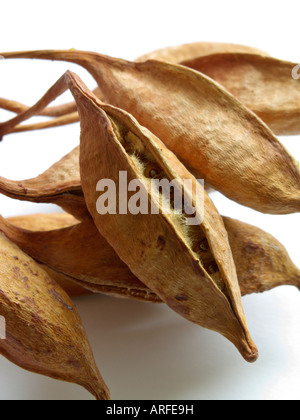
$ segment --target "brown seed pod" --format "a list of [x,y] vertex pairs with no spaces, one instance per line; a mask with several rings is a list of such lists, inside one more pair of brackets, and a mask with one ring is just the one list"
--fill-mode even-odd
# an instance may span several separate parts
[[[29,231],[42,231],[44,232],[53,230],[57,230],[78,224],[78,220],[71,215],[66,213],[53,213],[51,214],[35,214],[23,216],[10,217],[6,220],[11,224]],[[52,270],[43,264],[40,264],[44,271],[46,271],[52,279],[56,281],[65,291],[69,296],[74,297],[92,293],[76,283],[70,278]],[[34,238],[30,239],[34,241]],[[71,248],[69,252],[72,252]]]
[[[95,228],[87,229],[90,223],[85,222],[85,228],[79,229],[74,227],[71,234],[69,227],[79,222],[71,216],[66,214],[42,214],[16,217],[7,219],[8,222],[24,229],[15,231],[13,227],[0,219],[0,228],[30,256],[45,264],[43,268],[71,295],[80,295],[88,293],[86,287],[97,293],[111,294],[115,296],[133,298],[146,301],[160,302],[160,299],[156,296],[143,284],[128,270],[107,242],[97,238],[100,234]],[[283,245],[271,235],[254,226],[226,217],[222,217],[229,236],[229,240],[237,270],[239,283],[243,296],[267,291],[279,286],[288,285],[294,286],[300,289],[300,271],[293,263]],[[91,267],[96,264],[98,272],[92,280],[75,268],[77,260],[83,257],[76,254],[76,244],[80,241],[84,242],[86,248],[91,247],[87,254],[94,255],[95,249],[95,241],[99,241],[97,247],[98,257],[85,259],[85,267]],[[207,252],[207,242],[199,242],[199,247],[203,252]],[[53,256],[53,249],[57,249],[57,254],[64,257],[56,260]],[[124,269],[121,285],[119,279],[120,269]],[[89,285],[89,281],[97,281],[97,286]],[[88,241],[90,236],[95,234],[95,239]],[[76,285],[71,275],[76,275]],[[74,255],[73,266],[69,263]],[[44,232],[49,229],[57,232]],[[82,231],[86,231],[86,236],[82,235]],[[102,256],[106,255],[105,261]],[[92,270],[96,273],[96,268]]]
[[[162,299],[170,307],[188,320],[221,333],[235,344],[247,361],[254,361],[257,357],[257,350],[248,332],[241,302],[240,291],[227,235],[222,220],[203,187],[196,189],[197,182],[172,153],[164,146],[162,142],[146,129],[140,126],[131,115],[122,110],[101,104],[76,76],[68,75],[69,85],[78,107],[81,125],[80,164],[83,190],[88,208],[100,232],[136,276]],[[142,192],[152,206],[152,214],[106,214],[100,215],[96,208],[98,194],[95,187],[100,179],[113,180],[119,186],[119,171],[127,172],[128,182],[138,180]],[[170,181],[176,180],[174,194],[180,187],[186,201],[188,196],[194,207],[194,214],[201,218],[202,225],[187,226],[190,217],[185,213],[178,215],[175,210],[175,201],[170,197],[170,215],[164,212],[160,200],[164,198],[158,189],[156,194],[150,187],[151,173],[154,169],[160,179],[165,178]],[[209,244],[209,250],[204,257],[197,249],[197,244],[206,238]],[[201,204],[195,200],[195,192],[200,189],[203,197],[204,213]],[[183,186],[183,179],[192,180],[192,187]],[[208,269],[211,264],[215,264],[216,270],[211,274]],[[126,245],[131,243],[130,250]]]
[[[53,213],[51,214],[35,214],[23,216],[10,217],[7,220],[10,224],[31,231],[46,231],[57,230],[78,224],[78,220],[71,215],[66,213]],[[48,273],[50,277],[58,283],[69,296],[74,297],[93,293],[76,283],[72,279],[53,270],[42,264],[39,265]],[[34,241],[34,238],[30,239]],[[69,252],[72,252],[71,248]]]
[[[190,60],[202,56],[219,53],[246,53],[268,55],[268,54],[252,47],[225,43],[203,42],[198,42],[177,46],[169,47],[150,52],[138,58],[136,61],[140,62],[152,59],[170,62],[175,64],[186,60]],[[41,111],[40,115],[52,117],[60,117],[77,111],[75,102],[61,105],[50,107],[45,110]],[[0,108],[17,113],[18,114],[26,111],[29,107],[18,102],[1,98],[0,99]],[[98,86],[93,92],[98,98],[103,99],[102,93]],[[66,119],[66,123],[71,123],[72,121]],[[39,125],[39,129],[46,128]]]
[[0,312],[6,321],[6,340],[0,340],[0,353],[14,363],[27,370],[62,380],[79,384],[88,390],[98,399],[109,399],[109,392],[96,366],[89,343],[76,308],[64,291],[28,256],[23,253],[20,249],[2,234],[0,234]]
[[291,260],[284,246],[276,239],[271,235],[256,227],[250,225],[230,218],[224,217],[224,223],[229,235],[229,239],[236,265],[242,295],[267,291],[279,286],[286,285],[291,285],[296,286],[300,291],[300,271]]
[[[12,223],[23,226],[32,224],[30,230],[20,229],[0,217],[0,229],[25,252],[40,263],[48,267],[56,273],[55,280],[59,278],[66,279],[68,283],[72,281],[77,287],[84,287],[93,292],[115,295],[117,290],[118,295],[144,301],[156,302],[160,299],[134,276],[126,265],[120,259],[112,248],[100,234],[92,220],[88,220],[60,229],[61,221],[57,224],[57,229],[46,232],[38,228],[42,225],[47,226],[54,225],[55,221],[52,216],[41,216],[36,225],[33,218],[25,223],[20,219],[8,219]],[[71,218],[68,223],[72,222]],[[37,227],[39,231],[35,231]]]
[[[204,190],[171,152],[148,130],[140,126],[132,116],[124,111],[101,103],[83,84],[77,76],[67,72],[32,109],[18,119],[28,118],[43,109],[56,97],[69,88],[73,94],[81,115],[82,142],[80,154],[82,171],[87,171],[89,165],[89,175],[81,173],[82,185],[88,207],[100,231],[135,275],[173,309],[191,321],[221,333],[234,343],[246,360],[255,361],[257,357],[257,349],[249,334],[241,302],[241,296],[227,234],[220,216]],[[152,202],[158,214],[154,217],[147,215],[118,215],[105,221],[106,216],[100,218],[96,210],[97,193],[96,186],[99,180],[103,178],[117,181],[116,177],[122,169],[128,172],[129,181],[139,180],[142,184],[142,190]],[[175,182],[174,189],[180,192],[182,203],[184,193],[199,219],[203,219],[202,224],[189,231],[185,225],[192,218],[184,213],[181,218],[175,210],[175,204],[171,197],[170,202],[173,209],[170,216],[164,214],[159,200],[163,198],[159,191],[154,195],[149,192],[150,178],[146,171],[153,165],[161,176]],[[197,247],[197,241],[201,242],[206,236],[211,250],[203,259]],[[132,237],[136,237],[136,245],[133,252],[128,253],[125,242],[130,242]],[[195,199],[199,189],[203,190],[199,196],[206,211],[204,215],[202,207]],[[120,229],[120,241],[115,242],[115,231]],[[192,181],[192,186],[183,185],[184,178]],[[218,268],[210,272],[211,264],[215,264]],[[189,286],[182,280],[189,276]],[[91,150],[95,156],[89,161]],[[124,225],[120,222],[125,218]],[[176,263],[172,262],[175,256]]]
[[35,214],[20,216],[11,217],[7,219],[8,222],[16,226],[27,230],[34,231],[47,231],[56,230],[64,228],[78,224],[78,220],[71,215],[67,213],[53,213],[47,214]]
[[[140,62],[152,59],[170,62],[176,64],[186,60],[190,60],[202,56],[219,53],[241,53],[258,54],[266,56],[269,54],[255,48],[246,46],[226,43],[202,42],[195,43],[185,44],[179,46],[163,48],[146,54],[134,61]],[[46,110],[41,111],[40,115],[51,117],[60,117],[69,115],[68,118],[61,119],[57,119],[55,124],[51,123],[35,124],[31,126],[27,126],[27,130],[48,128],[48,126],[53,127],[57,125],[63,125],[78,121],[78,113],[76,119],[73,113],[77,110],[75,102],[47,108]],[[0,99],[0,108],[2,108],[19,114],[26,111],[29,107],[18,102],[1,98]],[[98,86],[93,92],[98,98],[104,100],[102,93]]]
[[182,62],[182,64],[207,75],[219,83],[235,96],[246,106],[254,112],[278,135],[292,135],[300,133],[300,82],[292,77],[293,70],[297,64],[260,55],[241,53],[221,53],[193,59],[189,61]]
[[[157,61],[150,61],[143,63],[134,63],[93,53],[74,51],[38,51],[36,52],[12,53],[1,54],[6,58],[32,58],[64,60],[80,64],[92,74],[101,88],[106,101],[131,113],[140,123],[148,128],[156,135],[195,173],[231,199],[265,213],[284,214],[300,211],[300,173],[298,164],[263,122],[216,82],[200,73],[185,67]],[[46,107],[49,102],[43,99],[28,112],[0,125],[0,133],[4,134],[13,131],[15,126]],[[50,90],[46,96],[53,99],[54,90]]]
[[33,179],[21,181],[13,181],[0,177],[0,192],[5,195],[12,198],[24,201],[28,201],[40,203],[51,203],[56,204],[79,219],[83,219],[89,217],[84,200],[81,184],[79,169],[79,149],[78,147],[67,155],[41,175]]
[[141,62],[148,60],[157,60],[164,61],[176,64],[186,60],[191,60],[197,57],[206,56],[211,54],[222,53],[240,53],[259,54],[265,56],[269,55],[268,54],[256,48],[242,45],[232,44],[227,43],[207,42],[197,42],[195,43],[190,43],[177,46],[168,47],[156,50],[148,53],[138,58],[136,61]]

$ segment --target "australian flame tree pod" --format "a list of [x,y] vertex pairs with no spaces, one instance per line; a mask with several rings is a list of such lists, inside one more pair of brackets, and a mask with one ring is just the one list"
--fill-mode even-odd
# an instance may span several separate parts
[[[213,187],[235,201],[265,213],[282,214],[298,212],[300,208],[300,174],[299,165],[283,146],[268,127],[252,112],[220,85],[201,73],[183,66],[153,60],[141,63],[131,62],[94,53],[71,50],[69,51],[43,51],[16,53],[3,53],[4,58],[32,58],[61,60],[80,64],[92,74],[100,87],[105,101],[130,113],[144,126],[163,141],[194,174],[204,179]],[[13,131],[18,124],[46,108],[47,104],[37,106],[7,122],[0,125],[0,134],[4,135]]]

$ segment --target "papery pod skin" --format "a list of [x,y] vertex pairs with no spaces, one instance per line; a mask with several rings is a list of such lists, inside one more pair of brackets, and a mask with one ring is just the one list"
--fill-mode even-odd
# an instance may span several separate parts
[[185,61],[181,63],[186,66],[196,70],[212,78],[223,86],[246,106],[254,112],[278,135],[294,135],[300,133],[300,82],[292,77],[292,73],[297,64],[269,57],[265,57],[261,55],[237,53],[224,53],[211,55],[204,57],[199,57],[189,61]]
[[[61,229],[60,228],[46,232],[42,230],[38,231],[21,229],[10,224],[0,217],[0,231],[2,231],[25,252],[37,261],[45,265],[58,274],[55,280],[61,275],[67,277],[67,281],[73,281],[74,285],[84,287],[92,292],[114,294],[117,289],[123,296],[151,302],[155,302],[159,300],[156,295],[152,292],[132,274],[127,265],[123,263],[95,226],[93,220],[87,220],[81,223]],[[45,224],[50,224],[46,219]],[[16,225],[21,223],[17,221]]]
[[[91,222],[86,222],[80,227],[77,220],[70,215],[62,214],[43,214],[13,217],[7,219],[8,222],[24,230],[15,235],[13,227],[4,229],[12,239],[32,257],[52,266],[52,268],[40,263],[43,270],[64,289],[69,296],[76,297],[96,293],[122,298],[128,298],[140,301],[156,303],[161,303],[160,299],[135,277],[119,258],[105,240],[104,242],[96,228],[89,229]],[[82,259],[82,252],[78,252],[78,247],[74,244],[85,243],[85,248],[89,250],[90,257],[85,262],[87,267],[93,267],[95,251],[97,251],[97,257],[96,265],[98,269],[96,277],[92,278],[89,274],[90,270],[76,271],[77,267],[76,262]],[[68,229],[62,229],[77,225],[70,236]],[[92,230],[95,240],[90,241],[91,235]],[[77,275],[76,279],[67,274]],[[107,255],[106,261],[103,258],[103,254]],[[58,252],[61,258],[55,258]],[[50,230],[58,231],[47,234]],[[86,231],[86,235],[82,235],[82,231]],[[57,253],[53,256],[54,248]],[[0,231],[2,226],[0,218]],[[123,273],[120,280],[120,273]],[[32,241],[30,246],[28,241]],[[97,242],[97,248],[94,247]]]
[[1,233],[0,242],[0,311],[6,322],[6,340],[0,340],[0,353],[14,363],[27,370],[62,380],[76,383],[84,387],[98,399],[110,399],[109,391],[102,378],[96,366],[88,340],[78,313],[74,305],[68,296],[30,257],[26,255],[14,244]]
[[[113,279],[109,285],[105,280],[102,284],[92,284],[85,281],[85,282],[69,277],[65,274],[60,273],[42,264],[42,268],[48,273],[50,277],[54,279],[70,296],[77,297],[84,295],[99,294],[107,295],[115,298],[128,299],[139,301],[146,303],[162,303],[161,299],[136,278],[129,274],[127,279],[123,281],[123,287],[117,280],[115,285]],[[111,272],[115,271],[113,265],[111,268]]]
[[31,197],[43,197],[51,195],[57,195],[62,192],[66,192],[74,190],[76,192],[80,191],[81,183],[79,173],[79,149],[78,147],[49,168],[47,171],[35,178],[23,181],[11,181],[1,177],[0,179],[1,183],[0,184],[4,193],[22,196],[28,195]]
[[[124,109],[134,116],[141,124],[149,129],[157,136],[199,177],[204,179],[213,187],[239,203],[265,213],[282,214],[298,212],[300,208],[300,176],[299,165],[264,123],[260,119],[217,83],[201,73],[182,66],[156,61],[148,61],[144,63],[135,63],[94,53],[72,51],[43,51],[16,53],[3,53],[4,58],[36,58],[68,61],[80,64],[92,74],[101,88],[107,102]],[[0,125],[0,133],[7,134],[16,121],[23,120],[19,118]]]
[[283,285],[292,285],[296,287],[300,290],[300,271],[291,260],[284,246],[276,239],[271,235],[258,228],[242,222],[227,217],[223,217],[224,223],[229,235],[229,239],[236,265],[242,295],[264,292]]
[[173,46],[164,48],[153,51],[139,57],[136,61],[141,62],[149,60],[156,60],[165,61],[176,64],[181,62],[185,60],[189,60],[193,59],[197,57],[204,56],[217,53],[251,53],[255,54],[268,55],[268,54],[256,48],[247,46],[227,43],[207,42],[198,42],[194,43],[183,44],[178,46]]
[[[258,54],[267,56],[268,54],[256,48],[240,45],[224,43],[208,42],[198,42],[196,43],[192,43],[169,47],[150,52],[136,59],[135,61],[140,62],[152,59],[157,60],[166,61],[177,64],[185,60],[191,60],[197,57],[218,53],[245,53]],[[40,115],[52,117],[61,117],[76,111],[76,105],[74,102],[61,105],[50,107],[40,113]],[[20,113],[26,111],[28,107],[20,103],[0,98],[0,107],[9,111]],[[101,90],[98,86],[93,92],[99,99],[104,100]]]
[[[80,163],[82,185],[88,208],[100,232],[137,277],[161,298],[171,308],[189,320],[200,325],[219,332],[233,342],[247,361],[252,362],[258,358],[257,348],[249,335],[241,302],[241,296],[227,234],[222,220],[209,197],[202,188],[205,211],[202,223],[193,234],[199,240],[206,237],[208,247],[206,251],[212,254],[223,292],[207,271],[208,268],[187,242],[192,239],[188,237],[189,233],[173,219],[165,214],[152,195],[160,213],[156,215],[109,214],[100,216],[96,209],[97,196],[96,187],[99,180],[104,179],[114,180],[118,186],[119,171],[127,171],[129,181],[139,179],[143,184],[144,191],[150,199],[146,176],[139,172],[137,165],[122,146],[112,125],[110,118],[116,119],[116,130],[123,126],[145,147],[145,153],[150,153],[156,164],[172,180],[177,179],[181,184],[185,178],[193,181],[193,191],[184,189],[193,198],[197,182],[172,153],[164,146],[162,142],[146,129],[140,126],[132,116],[124,111],[101,103],[84,85],[76,75],[67,72],[65,78],[78,106],[81,125]],[[197,206],[197,211],[202,215],[202,208]],[[126,244],[133,243],[128,251]]]
[[[43,232],[60,229],[78,224],[78,220],[71,215],[66,213],[55,213],[51,214],[35,214],[23,216],[10,217],[6,220],[13,225],[31,231],[43,231]],[[70,297],[75,297],[93,293],[81,286],[72,279],[55,271],[44,265],[40,264],[43,270],[47,272],[52,279],[56,281]]]
[[[23,216],[19,216],[7,218],[8,222],[13,225],[31,231],[46,231],[57,230],[78,224],[78,220],[71,215],[66,213],[54,213],[50,214],[34,214]],[[67,294],[72,297],[82,296],[91,293],[91,292],[75,283],[73,279],[52,270],[47,266],[40,264],[43,270],[46,271],[53,280],[60,285]]]
[[12,181],[0,176],[0,192],[8,197],[20,200],[41,203],[51,203],[59,205],[65,210],[81,220],[89,217],[85,204],[82,192],[79,168],[79,148],[77,147],[71,152],[56,163],[41,175],[33,179],[18,181]]
[[51,213],[49,214],[43,213],[39,214],[32,214],[21,216],[16,216],[7,218],[8,222],[16,226],[27,230],[34,231],[47,231],[56,230],[64,228],[78,224],[78,220],[71,215],[67,213]]
[[54,270],[53,270],[47,266],[39,263],[40,267],[55,281],[71,298],[81,297],[80,296],[90,295],[95,293],[80,285],[79,282],[75,281],[71,278]]
[[[97,286],[89,284],[87,277],[74,283],[74,278],[69,277],[70,267],[67,263],[62,270],[65,274],[56,271],[62,259],[55,260],[52,255],[53,249],[56,245],[58,254],[64,254],[66,263],[71,260],[68,255],[74,255],[74,244],[81,240],[87,246],[95,244],[94,240],[90,241],[78,234],[80,230],[73,230],[73,236],[70,236],[68,229],[63,229],[64,223],[67,228],[79,222],[71,216],[63,214],[41,214],[9,218],[7,221],[23,229],[16,232],[14,228],[0,221],[0,226],[8,235],[14,241],[34,258],[44,263],[43,268],[56,281],[72,296],[77,296],[88,293],[87,287],[97,293],[111,294],[118,297],[126,297],[146,301],[161,302],[158,296],[154,295],[146,286],[133,276],[130,270],[126,270],[127,276],[123,275],[122,286],[118,279],[120,272],[120,267],[125,267],[122,261],[116,258],[115,252],[106,241],[102,243],[102,249],[98,249],[100,261],[103,254],[107,256],[102,268],[98,264],[99,270]],[[239,283],[243,296],[267,291],[279,286],[288,285],[294,286],[300,289],[300,271],[291,260],[284,246],[271,235],[256,227],[227,217],[222,217],[229,236],[229,240],[237,270]],[[46,227],[57,230],[56,234],[46,232]],[[92,259],[86,261],[86,266],[90,267],[93,263]],[[94,228],[94,235],[101,235]],[[70,241],[66,241],[65,236],[69,235]],[[106,279],[109,277],[111,280],[109,284]],[[46,266],[48,264],[52,265],[52,269]],[[31,232],[23,230],[28,228]],[[111,274],[107,275],[109,269]]]
[[[88,282],[75,279],[48,267],[47,265],[40,264],[44,271],[48,273],[50,277],[56,281],[71,297],[76,297],[94,294],[101,294],[110,296],[116,298],[128,299],[150,303],[162,303],[161,299],[136,278],[130,274],[129,274],[127,279],[123,281],[123,285],[121,287],[120,282],[112,280],[110,285],[107,281],[103,281],[103,284],[93,284]],[[111,272],[114,272],[115,266],[111,265]],[[119,264],[123,264],[121,260]],[[101,273],[100,271],[99,276],[100,278]]]

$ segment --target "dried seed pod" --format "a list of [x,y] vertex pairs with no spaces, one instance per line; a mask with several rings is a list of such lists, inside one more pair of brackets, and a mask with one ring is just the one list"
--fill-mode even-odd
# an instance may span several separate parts
[[[54,213],[52,214],[35,214],[23,216],[10,217],[6,220],[13,225],[31,231],[46,231],[57,230],[78,224],[78,220],[71,215],[66,213]],[[47,272],[51,278],[57,282],[69,296],[74,297],[92,293],[90,291],[81,286],[72,279],[53,270],[44,265],[40,264],[43,270]],[[31,236],[31,240],[35,240]]]
[[[1,54],[6,58],[34,58],[63,60],[80,64],[92,74],[101,88],[106,101],[131,113],[140,123],[148,128],[156,135],[195,173],[203,178],[212,186],[233,200],[262,212],[274,214],[285,214],[300,211],[300,173],[298,164],[263,122],[216,82],[200,73],[185,67],[157,61],[150,61],[143,63],[134,63],[93,53],[74,51],[38,51],[36,52],[12,53]],[[41,108],[45,108],[50,103],[41,101],[30,111],[0,125],[0,133],[4,134],[9,132],[19,123],[32,116]],[[53,90],[49,90],[47,97],[53,97]]]
[[271,235],[256,227],[230,218],[224,217],[224,223],[229,235],[229,239],[236,265],[241,290],[243,295],[263,292],[282,285],[291,285],[296,286],[300,291],[300,271],[291,260],[286,250],[282,244]]
[[189,61],[182,62],[182,64],[205,74],[218,82],[241,101],[246,106],[254,112],[278,135],[291,135],[300,133],[300,86],[299,79],[295,80],[292,76],[293,69],[297,66],[295,63],[284,61],[270,57],[265,57],[260,55],[241,53],[225,53],[211,55],[204,57],[199,57]]
[[[141,300],[158,301],[157,296],[153,293],[133,275],[127,266],[120,259],[108,243],[100,234],[92,220],[87,220],[81,223],[61,229],[56,229],[49,232],[20,229],[10,224],[0,217],[0,229],[25,252],[40,263],[44,264],[59,275],[65,276],[70,281],[91,291],[100,293],[115,294],[115,290],[119,290],[123,296]],[[44,216],[46,226],[54,223],[53,218]],[[22,224],[22,220],[17,220],[17,224]],[[26,222],[33,224],[34,219]],[[36,227],[40,228],[40,222]]]
[[[6,220],[13,225],[31,231],[46,231],[57,230],[78,224],[78,220],[71,215],[66,213],[52,213],[50,214],[34,214],[23,216],[10,217]],[[74,297],[89,294],[90,292],[77,284],[72,280],[66,276],[61,275],[50,269],[47,266],[40,264],[44,271],[62,287],[69,296]]]
[[[58,272],[44,265],[41,265],[44,270],[65,290],[73,296],[76,297],[89,294],[102,294],[117,298],[128,299],[150,303],[162,303],[161,299],[135,277],[132,279],[132,274],[129,275],[123,286],[120,286],[119,282],[112,280],[110,285],[107,281],[102,282],[105,284],[93,284],[76,280],[64,274]],[[111,273],[115,270],[111,265]]]
[[47,231],[56,230],[71,226],[78,224],[78,220],[71,215],[67,213],[51,213],[49,214],[34,214],[22,216],[17,216],[8,218],[7,221],[15,226],[20,227],[27,230],[34,231]]
[[[90,166],[89,180],[86,171],[82,177],[86,184],[82,185],[88,207],[96,222],[96,226],[136,276],[178,313],[196,323],[221,333],[234,343],[246,360],[255,361],[257,357],[257,349],[249,334],[241,302],[241,296],[227,233],[221,218],[205,191],[199,197],[203,202],[199,204],[195,198],[200,185],[170,151],[148,130],[140,126],[132,116],[124,111],[101,103],[83,84],[77,76],[67,72],[32,109],[16,120],[20,121],[34,115],[44,108],[56,97],[69,88],[75,98],[81,117],[82,138],[80,156],[84,172]],[[142,191],[147,193],[147,197],[153,199],[154,209],[158,212],[157,217],[125,215],[118,215],[107,221],[107,229],[102,232],[106,217],[98,219],[99,215],[96,210],[96,185],[101,178],[115,180],[122,168],[129,172],[129,180],[139,180],[142,184]],[[190,204],[189,210],[194,209],[202,224],[190,232],[185,226],[191,218],[184,214],[180,217],[174,207],[170,217],[164,214],[160,201],[161,195],[159,191],[151,196],[149,189],[149,179],[145,175],[144,165],[151,162],[155,163],[168,180],[176,180],[174,188],[187,196]],[[195,241],[204,239],[208,239],[210,246],[210,262],[217,262],[218,272],[211,276],[208,272],[207,260],[203,261],[197,252]],[[133,252],[128,255],[125,242],[130,242],[133,235],[138,240]],[[116,243],[112,237],[120,222],[125,217],[125,226],[120,226],[120,242]],[[183,185],[184,178],[192,181],[192,186]],[[90,163],[87,158],[92,150],[95,155]],[[183,280],[186,276],[190,277],[188,288]],[[201,204],[207,209],[204,215]],[[170,261],[168,256],[175,259],[176,263]],[[102,164],[103,158],[103,168],[94,168]],[[112,168],[108,166],[108,162],[113,162]],[[171,206],[176,204],[171,201]]]
[[85,204],[82,192],[79,168],[79,148],[77,147],[70,153],[55,164],[41,175],[33,179],[21,181],[13,181],[0,177],[0,192],[5,195],[15,199],[40,203],[51,203],[56,204],[79,219],[83,219],[89,217]]
[[[190,60],[202,56],[219,53],[244,53],[259,54],[265,56],[269,54],[255,48],[246,46],[226,43],[204,42],[198,42],[196,43],[184,44],[179,46],[163,48],[146,54],[138,58],[136,61],[140,62],[152,59],[170,62],[173,63],[179,63],[185,60]],[[40,115],[52,117],[60,117],[73,113],[77,110],[75,102],[48,108],[40,113]],[[29,107],[18,102],[0,98],[0,108],[17,113],[25,112]],[[93,92],[98,98],[104,100],[101,90],[98,86]],[[63,125],[78,121],[78,118],[74,121],[67,119],[61,124]],[[32,127],[38,126],[38,129],[47,128],[47,126],[35,125]],[[60,119],[57,125],[62,122]]]
[[96,366],[91,349],[78,313],[72,302],[66,294],[31,258],[26,255],[14,244],[2,234],[0,234],[0,301],[1,315],[6,319],[6,340],[0,340],[0,353],[14,363],[27,370],[62,380],[76,383],[84,387],[98,399],[109,399],[109,392]]
[[[82,186],[88,208],[100,232],[136,276],[162,299],[170,307],[188,320],[221,333],[235,344],[247,361],[255,361],[257,357],[257,350],[249,334],[241,303],[240,291],[226,231],[222,220],[209,197],[195,179],[161,141],[140,125],[131,115],[120,109],[101,104],[76,76],[68,74],[69,87],[77,103],[81,124],[80,166],[81,170]],[[152,214],[106,214],[100,215],[96,208],[97,196],[96,185],[100,179],[111,179],[119,186],[119,171],[127,172],[128,182],[138,180],[142,192],[152,206]],[[185,202],[193,203],[194,214],[201,218],[202,225],[189,226],[189,217],[185,209],[180,216],[175,210],[176,203],[171,200],[171,214],[164,213],[160,200],[164,198],[159,189],[154,193],[144,169],[152,162],[158,174],[170,181],[176,180],[174,190],[184,195]],[[196,243],[205,238],[209,241],[209,257],[203,260],[197,252]],[[207,272],[208,262],[217,264],[217,272],[212,275]],[[195,194],[201,189],[201,194],[205,211],[195,198]],[[182,184],[184,179],[192,180],[192,188]]]
[[221,53],[246,53],[259,54],[267,56],[268,54],[256,48],[242,45],[231,44],[227,43],[207,42],[197,42],[159,49],[146,54],[138,58],[136,61],[141,62],[148,60],[157,60],[164,61],[176,64],[181,62],[185,60],[191,60],[197,57],[204,56],[212,54]]
[[[72,216],[61,214],[42,214],[11,218],[7,219],[8,222],[23,228],[16,233],[11,226],[0,219],[0,229],[7,233],[9,237],[34,258],[44,263],[43,267],[71,296],[80,295],[88,293],[86,287],[97,293],[112,294],[119,297],[127,297],[147,301],[159,302],[160,298],[153,293],[134,277],[130,270],[124,272],[121,286],[118,279],[121,267],[125,268],[123,262],[116,258],[116,254],[106,241],[102,241],[102,248],[97,247],[102,266],[97,263],[98,270],[97,285],[89,284],[89,279],[77,273],[78,279],[70,278],[70,267],[68,263],[75,254],[74,263],[79,257],[74,250],[74,245],[81,241],[92,249],[87,253],[93,255],[95,240],[87,241],[92,232],[87,232],[85,237],[80,234],[81,229],[74,229],[71,236],[68,229],[63,229],[79,223]],[[223,217],[224,224],[228,232],[229,240],[237,270],[239,283],[243,295],[263,292],[284,285],[292,285],[300,289],[300,271],[293,263],[283,245],[271,235],[258,228],[227,217]],[[59,255],[64,255],[67,264],[62,267],[63,259],[54,260],[52,254],[55,246]],[[205,240],[199,243],[199,252],[208,252],[208,244]],[[85,267],[91,267],[98,258],[85,259]],[[55,234],[46,232],[32,232],[43,230],[47,227],[56,230]],[[94,227],[93,233],[96,237],[101,234]],[[105,253],[106,257],[105,262],[101,258]],[[56,271],[59,265],[61,272]],[[23,229],[31,229],[30,233]],[[107,282],[107,278],[111,278],[111,282]],[[70,237],[69,242],[64,238]],[[46,265],[51,264],[52,269]],[[47,244],[41,247],[41,243]]]

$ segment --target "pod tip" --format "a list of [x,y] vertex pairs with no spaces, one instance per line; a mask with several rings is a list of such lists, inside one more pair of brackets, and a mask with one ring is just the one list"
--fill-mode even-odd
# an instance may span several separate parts
[[107,390],[102,390],[102,391],[95,393],[96,400],[99,401],[109,401],[111,400],[111,396],[109,391]]
[[245,360],[250,363],[254,363],[258,360],[259,356],[259,354],[258,350],[257,350],[245,356]]
[[246,361],[250,363],[253,363],[257,361],[259,357],[259,353],[257,347],[251,338],[247,337],[249,338],[246,340],[237,341],[233,342],[240,353],[245,360]]
[[95,396],[96,400],[101,401],[111,400],[111,396],[109,388],[107,386],[102,378],[100,374],[99,375],[99,376],[92,386],[92,394]]

